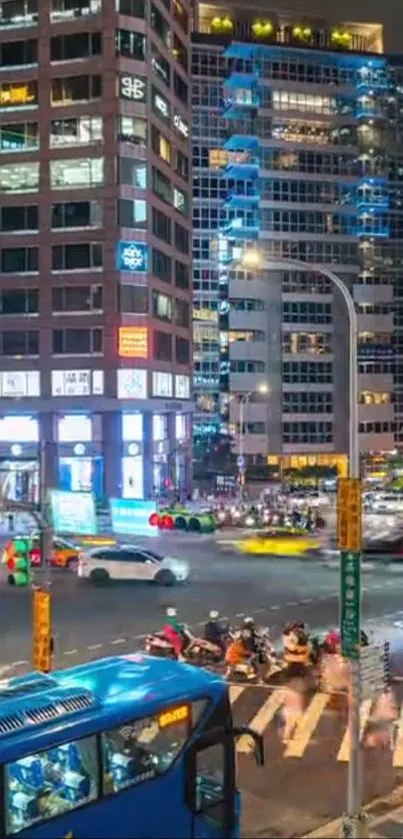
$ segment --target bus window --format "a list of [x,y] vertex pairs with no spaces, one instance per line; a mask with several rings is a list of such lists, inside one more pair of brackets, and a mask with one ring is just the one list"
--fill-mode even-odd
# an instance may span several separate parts
[[190,706],[185,704],[178,709],[164,711],[156,717],[138,720],[102,734],[103,754],[105,771],[104,782],[104,794],[110,794],[162,774],[168,770],[189,738]]
[[231,836],[233,831],[237,796],[235,784],[235,766],[233,738],[224,731],[217,731],[198,738],[188,751],[186,756],[185,775],[185,799],[193,815],[192,837],[198,837],[208,836],[215,837]]
[[218,804],[223,802],[224,798],[224,777],[225,757],[224,742],[218,742],[203,749],[197,752],[196,763],[196,812],[202,812],[213,807]]
[[75,742],[71,742],[37,753],[25,756],[6,766],[7,814],[7,834],[12,836],[32,824],[44,821],[81,806],[96,798],[99,790],[96,737],[87,737]]

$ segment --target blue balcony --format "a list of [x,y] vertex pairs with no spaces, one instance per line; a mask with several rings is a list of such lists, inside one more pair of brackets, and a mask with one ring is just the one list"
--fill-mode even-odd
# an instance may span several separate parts
[[358,210],[372,212],[370,211],[384,210],[389,208],[390,204],[390,200],[388,194],[358,194],[355,204]]
[[260,142],[259,137],[252,135],[244,134],[246,135],[233,134],[224,144],[224,148],[229,151],[235,151],[258,150]]
[[226,177],[242,180],[254,180],[258,177],[259,169],[259,158],[247,153],[238,152],[233,154],[233,156],[229,157],[226,167],[222,171],[222,175]]
[[365,104],[358,102],[355,115],[358,120],[373,119],[380,120],[387,119],[386,114],[380,105],[375,102],[370,104]]
[[358,237],[384,238],[388,238],[390,235],[390,228],[386,223],[382,224],[371,224],[371,222],[368,222],[364,224],[358,224],[357,228],[354,233]]
[[230,119],[241,119],[245,117],[245,113],[256,111],[260,104],[260,97],[253,93],[250,97],[236,96],[237,95],[225,100],[224,105],[221,112],[221,116]]
[[390,359],[394,357],[394,347],[389,345],[383,344],[371,344],[367,343],[363,344],[358,343],[357,350],[359,359],[366,359],[371,358],[382,359]]
[[237,89],[249,89],[255,87],[259,80],[259,75],[255,73],[232,73],[225,81],[223,86],[232,90]]
[[224,200],[224,206],[229,209],[234,209],[253,210],[257,208],[260,198],[260,194],[254,190],[248,194],[240,193],[233,190],[229,192]]
[[257,240],[259,236],[260,224],[257,216],[251,219],[239,217],[237,217],[226,223],[222,230],[223,233],[232,239],[238,239]]

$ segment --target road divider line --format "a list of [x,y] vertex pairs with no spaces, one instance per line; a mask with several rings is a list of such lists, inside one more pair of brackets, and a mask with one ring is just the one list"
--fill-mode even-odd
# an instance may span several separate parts
[[[361,703],[360,714],[360,741],[362,738],[369,719],[373,701],[371,698],[365,700]],[[342,742],[337,758],[338,762],[348,762],[350,755],[350,731],[347,729]]]
[[99,643],[97,644],[89,645],[88,644],[87,649],[91,651],[95,650],[100,649],[102,648],[103,644]]
[[297,724],[296,730],[291,740],[288,745],[284,756],[287,758],[291,757],[298,758],[302,757],[308,744],[309,743],[329,700],[329,694],[318,693],[311,701],[307,709]]
[[117,638],[119,639],[115,639],[110,642],[113,645],[117,645],[127,643],[129,639],[125,638]]
[[229,696],[231,705],[235,703],[237,699],[241,696],[245,689],[246,685],[231,685],[229,689]]
[[70,649],[72,650],[67,650],[63,651],[62,655],[74,655],[79,653],[78,649]]
[[399,720],[397,724],[396,737],[393,759],[393,768],[399,768],[403,767],[403,709],[402,707],[400,714]]
[[[251,722],[249,726],[259,734],[263,734],[265,729],[273,719],[284,702],[284,695],[283,691],[277,691],[272,694],[261,707]],[[237,744],[237,752],[248,754],[254,751],[254,745],[252,740],[246,734],[240,738]]]

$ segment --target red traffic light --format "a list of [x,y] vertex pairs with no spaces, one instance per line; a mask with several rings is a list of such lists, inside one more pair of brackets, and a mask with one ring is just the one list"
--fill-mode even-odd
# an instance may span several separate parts
[[150,526],[151,526],[155,527],[159,525],[159,520],[160,518],[158,513],[156,512],[154,512],[154,513],[150,515],[149,522]]
[[161,517],[160,522],[160,528],[163,529],[173,529],[175,525],[173,517],[169,515],[165,515]]
[[14,571],[16,566],[16,561],[14,557],[12,557],[7,560],[7,566],[10,571]]

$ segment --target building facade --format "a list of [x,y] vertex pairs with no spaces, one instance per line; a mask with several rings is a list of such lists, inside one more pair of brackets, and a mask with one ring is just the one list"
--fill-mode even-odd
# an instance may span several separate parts
[[39,450],[44,450],[48,485],[69,489],[93,490],[99,496],[146,498],[168,483],[184,487],[189,481],[191,397],[191,187],[189,106],[190,20],[187,0],[94,0],[18,0],[1,4],[0,89],[0,472],[2,491],[9,497],[33,500],[37,495]]
[[[357,305],[359,334],[360,447],[363,453],[393,451],[395,444],[394,392],[397,378],[394,298],[399,262],[399,213],[393,211],[392,174],[400,168],[398,158],[396,84],[398,71],[382,53],[382,28],[377,24],[333,26],[321,20],[306,21],[277,13],[246,14],[236,3],[230,9],[201,5],[193,47],[194,274],[195,432],[201,439],[215,433],[231,435],[237,453],[242,435],[243,452],[250,464],[280,463],[287,467],[330,465],[345,471],[348,446],[348,320],[341,296],[324,272],[334,271],[353,295]],[[308,270],[290,269],[287,259],[308,263]],[[240,398],[244,401],[242,430],[240,426]]]

